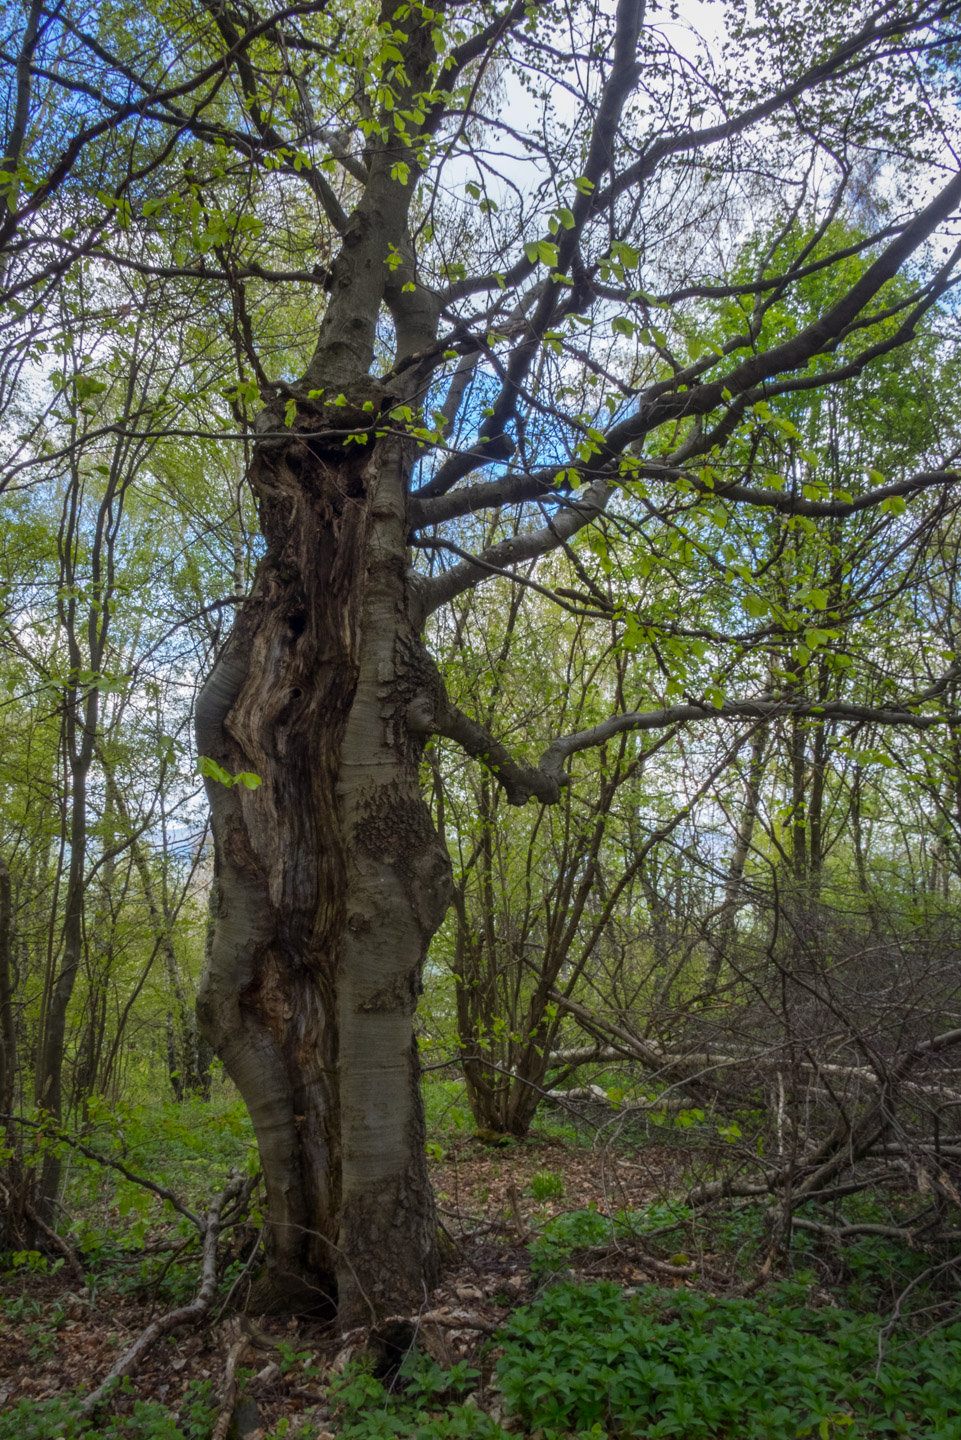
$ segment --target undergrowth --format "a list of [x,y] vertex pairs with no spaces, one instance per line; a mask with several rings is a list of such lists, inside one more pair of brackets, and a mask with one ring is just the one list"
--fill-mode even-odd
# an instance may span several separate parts
[[[926,1277],[931,1255],[870,1234],[840,1247],[799,1228],[783,1265],[790,1278],[752,1298],[718,1299],[695,1289],[648,1285],[626,1290],[606,1281],[574,1284],[568,1268],[596,1250],[644,1250],[689,1266],[695,1278],[705,1258],[726,1274],[752,1271],[771,1219],[758,1207],[730,1211],[707,1224],[682,1203],[664,1200],[611,1216],[589,1208],[558,1215],[541,1226],[528,1251],[531,1274],[542,1292],[512,1314],[476,1368],[462,1361],[447,1370],[414,1353],[389,1382],[356,1365],[329,1383],[330,1427],[340,1440],[508,1440],[508,1436],[555,1440],[856,1440],[961,1440],[961,1323],[932,1324],[945,1314],[945,1293]],[[156,1303],[179,1303],[195,1290],[198,1249],[193,1228],[156,1196],[64,1149],[68,1188],[92,1303],[98,1294],[146,1293]],[[201,1204],[251,1146],[249,1123],[238,1106],[165,1106],[159,1116],[136,1107],[91,1115],[91,1145]],[[0,1440],[210,1440],[217,1398],[208,1381],[194,1381],[177,1411],[137,1396],[129,1384],[115,1413],[84,1420],[79,1396],[20,1401],[0,1417]],[[26,1250],[9,1256],[0,1316],[17,1328],[30,1361],[39,1365],[53,1359],[66,1313],[60,1301],[41,1301],[32,1290],[37,1271],[51,1278],[64,1264]],[[441,1138],[468,1134],[472,1123],[458,1088],[446,1081],[433,1086]],[[914,1212],[892,1213],[892,1201],[866,1195],[850,1198],[829,1219],[911,1222]],[[536,1171],[528,1184],[535,1199],[557,1198],[566,1183],[562,1172]],[[243,1261],[239,1250],[225,1254],[224,1297]],[[159,1225],[168,1237],[164,1249],[148,1253],[142,1246]],[[299,1420],[281,1420],[272,1437],[300,1437]]]
[[475,1390],[480,1375],[464,1366],[446,1372],[424,1358],[410,1358],[390,1387],[357,1366],[336,1381],[330,1392],[341,1440],[501,1440],[509,1434],[557,1440],[775,1440],[900,1437],[910,1440],[961,1440],[961,1323],[922,1337],[909,1331],[885,1337],[880,1317],[804,1304],[805,1287],[788,1283],[772,1288],[763,1300],[718,1300],[699,1293],[646,1286],[632,1292],[601,1282],[553,1285],[512,1317],[499,1338],[494,1387],[505,1408],[509,1430],[480,1407]]
[[[105,1409],[92,1421],[81,1414],[82,1398],[71,1396],[40,1400],[22,1399],[0,1416],[0,1440],[78,1440],[81,1436],[94,1440],[209,1440],[218,1412],[210,1381],[191,1382],[178,1411],[174,1412],[160,1402],[135,1399],[127,1415],[112,1415]],[[124,1388],[129,1395],[132,1388],[128,1382]]]

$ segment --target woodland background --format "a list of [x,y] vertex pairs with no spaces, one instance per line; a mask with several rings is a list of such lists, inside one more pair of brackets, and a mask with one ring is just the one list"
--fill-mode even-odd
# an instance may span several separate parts
[[[452,701],[522,757],[542,755],[558,733],[586,731],[645,696],[679,718],[575,754],[559,804],[511,806],[490,772],[441,735],[427,745],[421,780],[453,863],[454,901],[430,949],[418,1017],[431,1167],[446,1237],[448,1274],[413,1326],[343,1339],[317,1316],[286,1328],[237,1319],[261,1239],[256,1145],[238,1096],[198,1030],[193,1004],[211,935],[212,844],[192,728],[194,703],[264,551],[247,483],[254,395],[231,297],[190,274],[194,260],[255,241],[265,269],[315,245],[315,221],[289,188],[253,193],[231,231],[185,167],[178,195],[132,215],[99,151],[78,186],[51,192],[39,272],[29,244],[6,257],[0,318],[0,412],[5,453],[0,541],[0,1110],[3,1116],[0,1231],[4,1270],[3,1436],[280,1434],[605,1436],[961,1435],[961,1331],[951,1317],[961,1261],[961,728],[958,314],[952,287],[957,220],[946,222],[926,257],[946,278],[903,342],[834,383],[758,401],[669,503],[641,491],[552,554],[460,595],[429,621],[428,637]],[[786,221],[760,165],[665,179],[658,206],[665,292],[692,252],[724,259],[723,285],[647,306],[649,325],[615,316],[582,364],[546,344],[540,379],[554,402],[603,413],[608,385],[722,354],[756,304],[751,281],[786,247],[798,278],[763,301],[766,343],[797,336],[864,274],[918,181],[887,156],[843,157],[836,192],[821,154]],[[306,351],[301,296],[248,280],[261,352],[285,374]],[[470,264],[485,247],[494,191],[466,171],[436,226],[437,243]],[[917,83],[940,164],[950,144],[958,51],[952,39]],[[456,552],[486,552],[520,532],[520,513],[507,506],[457,521]],[[95,1422],[88,1391],[151,1323],[154,1347]],[[890,281],[873,335],[893,337],[922,285],[921,263]],[[520,443],[546,464],[562,429],[550,406],[529,407]],[[762,476],[784,507],[726,504],[712,492],[738,476]],[[92,252],[56,263],[95,211],[119,266]],[[721,708],[751,685],[773,706],[734,725]],[[481,375],[455,425],[475,428],[493,382]],[[53,1213],[35,1204],[38,1176],[55,1166],[62,1189]],[[485,75],[490,109],[517,100],[511,77]],[[441,573],[442,550],[426,541],[411,557],[425,575]],[[62,1094],[38,1083],[51,1052],[62,1057]],[[857,353],[856,328],[808,373]],[[891,126],[892,155],[917,117],[908,107]],[[45,133],[38,121],[30,165],[41,184]],[[638,264],[623,248],[611,259],[612,284]]]

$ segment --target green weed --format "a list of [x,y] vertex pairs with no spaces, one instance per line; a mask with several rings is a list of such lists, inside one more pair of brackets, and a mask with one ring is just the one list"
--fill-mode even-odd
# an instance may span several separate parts
[[541,1171],[535,1173],[531,1178],[529,1186],[530,1193],[536,1201],[540,1203],[550,1200],[558,1200],[562,1198],[564,1193],[564,1180],[560,1173],[553,1171]]
[[878,1320],[831,1308],[814,1310],[803,1305],[801,1286],[780,1286],[762,1303],[744,1300],[717,1301],[695,1293],[646,1287],[632,1295],[601,1281],[588,1286],[556,1285],[512,1318],[504,1333],[504,1352],[497,1368],[498,1384],[515,1417],[546,1440],[586,1433],[678,1440],[795,1440],[806,1435],[825,1440],[842,1433],[853,1440],[897,1436],[918,1440],[961,1440],[961,1324],[921,1340],[909,1334],[892,1339],[879,1367]]
[[40,1401],[21,1399],[0,1417],[0,1440],[207,1440],[218,1413],[209,1381],[196,1381],[190,1383],[178,1412],[174,1413],[160,1402],[135,1400],[128,1415],[108,1414],[106,1408],[91,1420],[81,1416],[81,1397],[60,1397]]
[[336,1432],[340,1440],[390,1440],[397,1436],[407,1440],[511,1440],[505,1429],[475,1405],[461,1398],[475,1386],[479,1373],[461,1361],[445,1371],[426,1356],[412,1354],[404,1361],[394,1386],[389,1389],[362,1365],[352,1365],[330,1385],[330,1401],[336,1412]]
[[682,1205],[665,1202],[653,1202],[642,1211],[622,1211],[610,1218],[593,1209],[572,1211],[558,1216],[545,1224],[537,1238],[529,1248],[532,1269],[536,1275],[544,1275],[565,1265],[578,1251],[629,1239],[640,1234],[651,1234],[663,1230],[673,1230],[690,1216],[690,1211]]

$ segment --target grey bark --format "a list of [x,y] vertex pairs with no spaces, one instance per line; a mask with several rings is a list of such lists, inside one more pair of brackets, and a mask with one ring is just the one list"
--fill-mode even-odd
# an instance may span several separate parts
[[230,640],[199,700],[197,718],[198,749],[233,773],[252,770],[264,782],[255,790],[208,783],[215,841],[216,924],[197,1008],[201,1027],[250,1106],[266,1180],[269,1217],[265,1237],[270,1266],[262,1298],[288,1305],[335,1298],[344,1325],[421,1295],[437,1273],[436,1230],[426,1162],[413,1016],[427,944],[449,904],[449,864],[418,788],[422,741],[407,728],[407,708],[436,683],[413,621],[405,568],[406,498],[413,447],[391,435],[363,450],[322,439],[323,427],[344,414],[313,406],[288,444],[260,445],[252,474],[268,548]]

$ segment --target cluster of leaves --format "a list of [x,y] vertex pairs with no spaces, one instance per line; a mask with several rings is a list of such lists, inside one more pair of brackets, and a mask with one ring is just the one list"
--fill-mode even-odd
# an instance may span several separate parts
[[0,1416],[0,1440],[78,1440],[82,1437],[95,1437],[99,1440],[207,1440],[217,1415],[210,1381],[200,1381],[189,1384],[178,1412],[173,1412],[158,1401],[133,1400],[129,1413],[108,1415],[104,1413],[91,1420],[83,1416],[79,1397],[58,1397],[41,1401],[22,1399]]
[[407,1440],[484,1440],[506,1440],[507,1433],[499,1423],[466,1398],[478,1382],[479,1373],[462,1361],[445,1370],[425,1357],[412,1352],[404,1362],[393,1385],[388,1387],[362,1365],[350,1365],[330,1388],[330,1402],[337,1408],[339,1440],[385,1440],[402,1435]]
[[585,1286],[555,1285],[510,1321],[497,1371],[498,1384],[513,1414],[547,1440],[569,1435],[614,1434],[706,1440],[735,1434],[742,1440],[797,1440],[798,1435],[903,1436],[916,1440],[957,1440],[961,1435],[961,1326],[953,1325],[922,1339],[910,1332],[897,1334],[880,1347],[877,1319],[830,1307],[811,1309],[803,1304],[804,1286],[782,1284],[762,1303],[746,1299],[718,1300],[687,1291],[666,1292],[651,1285],[631,1294],[606,1281]]

